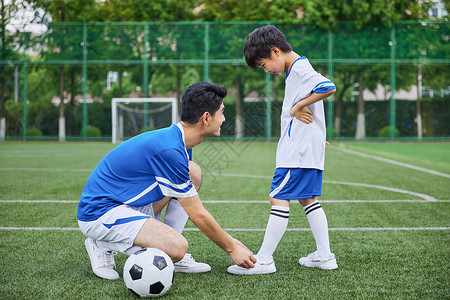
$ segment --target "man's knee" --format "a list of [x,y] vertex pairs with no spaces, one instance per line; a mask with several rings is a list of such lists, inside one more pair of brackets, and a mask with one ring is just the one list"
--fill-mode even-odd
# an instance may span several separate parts
[[188,243],[185,237],[183,236],[182,235],[180,239],[177,243],[169,255],[171,258],[173,262],[177,262],[181,260],[183,258],[187,251],[188,247]]
[[199,165],[192,161],[189,161],[189,174],[197,191],[198,192],[200,188],[202,181],[202,173],[201,169]]

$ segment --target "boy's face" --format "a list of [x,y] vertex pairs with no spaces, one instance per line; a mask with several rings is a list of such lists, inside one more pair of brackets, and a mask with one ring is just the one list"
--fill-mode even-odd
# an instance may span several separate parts
[[273,49],[272,50],[271,57],[269,58],[264,58],[259,61],[259,65],[265,72],[269,72],[272,74],[282,76],[284,72],[285,68],[285,63],[281,54],[280,50],[276,48],[275,48]]

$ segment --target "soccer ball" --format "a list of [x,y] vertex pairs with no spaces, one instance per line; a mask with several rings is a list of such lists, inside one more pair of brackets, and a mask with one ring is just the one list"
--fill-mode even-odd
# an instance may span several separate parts
[[173,282],[174,268],[173,262],[167,254],[161,250],[154,248],[144,248],[129,256],[129,257],[125,263],[123,271],[123,276],[126,287],[142,298],[157,297],[161,296],[168,292],[171,287]]

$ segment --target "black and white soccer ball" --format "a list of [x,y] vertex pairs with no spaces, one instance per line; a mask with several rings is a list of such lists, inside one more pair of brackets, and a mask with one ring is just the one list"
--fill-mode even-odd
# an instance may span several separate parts
[[126,287],[142,298],[157,297],[161,296],[167,293],[171,287],[173,282],[174,268],[173,262],[167,254],[161,250],[154,248],[144,248],[129,256],[129,257],[125,263],[123,271],[123,276]]

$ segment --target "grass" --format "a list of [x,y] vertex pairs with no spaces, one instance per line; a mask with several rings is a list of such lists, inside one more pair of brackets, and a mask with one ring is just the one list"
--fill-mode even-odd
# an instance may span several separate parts
[[[315,244],[306,219],[300,205],[292,202],[289,226],[274,255],[278,272],[271,275],[240,277],[227,274],[226,269],[232,263],[225,253],[211,242],[200,231],[184,231],[190,246],[189,252],[198,260],[209,263],[213,271],[203,274],[176,274],[173,286],[164,299],[435,299],[450,297],[449,269],[450,265],[450,201],[450,179],[339,151],[342,147],[450,174],[450,143],[349,143],[330,145],[327,149],[322,201],[329,223],[332,249],[338,258],[339,270],[325,271],[299,267],[298,258],[314,250]],[[22,230],[0,229],[0,299],[137,299],[124,286],[123,280],[111,281],[99,279],[92,273],[83,242],[85,237],[77,230]],[[275,166],[276,143],[248,142],[205,142],[194,149],[194,160],[202,166],[204,178],[200,196],[221,225],[256,253],[262,241],[270,207],[267,196]],[[77,200],[92,169],[113,146],[109,143],[5,142],[0,144],[0,200]],[[12,202],[1,201],[0,206],[0,227],[23,227],[76,228],[77,203],[70,201],[58,203]],[[120,273],[127,256],[120,253],[116,258],[117,268]],[[210,203],[211,200],[246,200],[254,203]],[[440,201],[429,202],[416,194],[427,195]],[[400,230],[401,228],[422,229],[418,230]],[[255,231],[235,231],[241,228]],[[194,228],[189,221],[186,228]],[[347,183],[367,185],[356,186]]]

